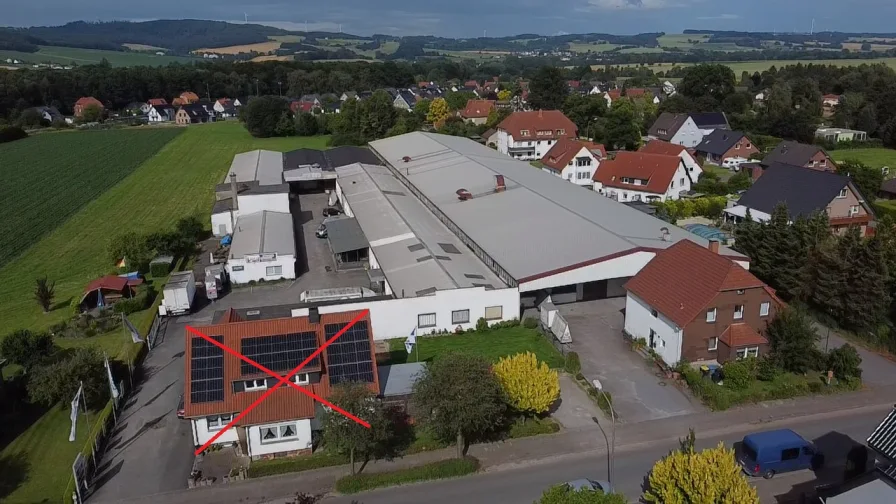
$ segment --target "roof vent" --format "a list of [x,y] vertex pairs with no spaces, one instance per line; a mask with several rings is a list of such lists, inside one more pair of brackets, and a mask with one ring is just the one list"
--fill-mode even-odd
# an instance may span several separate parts
[[664,241],[669,241],[670,237],[670,233],[668,228],[666,227],[662,227],[660,231],[662,232],[661,239]]
[[406,163],[411,161],[411,157],[409,156],[404,156],[403,158],[402,156],[402,161]]
[[473,198],[472,194],[467,190],[462,188],[456,191],[457,196],[460,201],[465,201]]

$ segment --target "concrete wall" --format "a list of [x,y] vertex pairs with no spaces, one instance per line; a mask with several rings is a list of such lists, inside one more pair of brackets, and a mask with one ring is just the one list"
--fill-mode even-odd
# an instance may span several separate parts
[[634,253],[564,272],[529,281],[519,285],[519,292],[527,292],[583,283],[623,277],[631,277],[638,273],[654,256],[654,252],[639,251]]
[[653,309],[644,301],[632,293],[628,293],[626,299],[625,324],[625,331],[634,338],[644,338],[650,346],[650,331],[652,330],[656,333],[654,337],[654,349],[667,364],[672,365],[676,364],[681,358],[682,330],[673,322],[658,312],[655,318],[652,313]]
[[[478,319],[484,317],[486,307],[502,306],[502,318],[488,321],[493,322],[518,318],[520,310],[519,290],[512,288],[487,290],[483,287],[438,291],[434,295],[428,296],[372,301],[361,300],[344,304],[318,307],[319,313],[336,313],[357,310],[369,309],[372,329],[375,341],[408,336],[418,323],[418,314],[436,313],[436,327],[418,328],[418,334],[428,334],[434,331],[448,330],[452,332],[459,326],[466,330],[474,328]],[[452,324],[452,312],[456,310],[469,310],[469,323]],[[308,316],[308,308],[292,310],[292,317]]]
[[270,211],[284,213],[290,213],[290,202],[288,193],[277,193],[273,194],[260,194],[238,195],[238,205],[240,214],[245,215],[263,211]]
[[[301,419],[292,421],[253,426],[247,427],[248,435],[248,441],[249,457],[255,457],[278,453],[312,449],[312,432],[310,419]],[[289,425],[290,424],[294,425],[298,436],[291,441],[280,441],[276,442],[262,443],[261,438],[261,429],[268,427]]]
[[[267,281],[283,279],[295,279],[295,255],[278,255],[274,261],[262,262],[247,262],[245,258],[235,259],[229,259],[225,266],[232,282],[236,284],[240,284],[247,283],[252,280],[257,281],[263,279]],[[268,276],[266,269],[269,266],[278,266],[282,266],[282,273]]]
[[[209,431],[206,417],[190,419],[193,425],[194,441],[194,446],[202,446],[223,428]],[[230,429],[225,432],[216,440],[214,444],[228,444],[238,442],[238,435],[236,429]]]

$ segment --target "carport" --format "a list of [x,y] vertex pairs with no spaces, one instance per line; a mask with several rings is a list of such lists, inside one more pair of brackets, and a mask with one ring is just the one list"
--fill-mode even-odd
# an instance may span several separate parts
[[342,217],[326,221],[328,243],[335,260],[337,270],[361,268],[369,257],[369,244],[355,218]]

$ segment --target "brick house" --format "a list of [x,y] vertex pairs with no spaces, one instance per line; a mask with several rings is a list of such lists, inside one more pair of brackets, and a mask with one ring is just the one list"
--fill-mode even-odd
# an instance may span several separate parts
[[837,169],[837,165],[823,148],[816,145],[803,144],[793,141],[782,141],[776,148],[767,154],[764,159],[762,164],[766,166],[771,164],[778,163],[809,168],[820,171],[835,173]]
[[175,119],[176,124],[183,125],[206,123],[214,120],[211,114],[201,105],[194,104],[181,106],[176,112]]
[[768,341],[764,335],[768,324],[784,304],[770,288],[741,265],[719,254],[719,242],[712,240],[706,248],[688,240],[682,240],[657,254],[642,270],[625,284],[626,292],[625,330],[632,338],[644,338],[649,348],[653,348],[667,364],[674,365],[682,360],[690,362],[705,361],[723,362],[743,357],[765,355],[768,351]]
[[726,159],[737,158],[749,159],[755,154],[761,152],[743,132],[718,129],[713,131],[708,135],[704,137],[702,141],[695,149],[696,155],[704,158],[706,162],[714,165],[721,166]]
[[[193,445],[198,447],[203,445],[279,381],[187,330],[185,340],[184,414],[192,425]],[[285,376],[362,312],[346,312],[261,320],[244,321],[231,309],[214,325],[195,329],[277,373]],[[297,455],[310,455],[312,451],[312,431],[320,430],[322,406],[309,396],[284,385],[276,389],[261,403],[215,441],[215,445],[236,445],[240,453],[254,460]],[[323,398],[329,397],[332,387],[340,383],[357,382],[367,383],[375,394],[380,392],[368,314],[332,343],[293,377],[294,383]]]
[[75,103],[73,108],[75,117],[82,117],[83,114],[86,108],[93,106],[98,107],[102,112],[104,109],[104,105],[97,99],[93,97],[83,97],[78,99]]

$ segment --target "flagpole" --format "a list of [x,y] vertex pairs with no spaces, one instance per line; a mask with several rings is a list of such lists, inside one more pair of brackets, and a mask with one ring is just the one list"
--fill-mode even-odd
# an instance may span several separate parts
[[415,346],[416,358],[416,362],[420,363],[419,362],[419,343],[418,339],[416,335],[416,327],[415,329]]
[[[112,389],[114,386],[114,382],[111,376],[111,370],[109,366],[108,355],[104,350],[105,365],[107,374],[107,379],[110,383],[110,395],[112,395]],[[117,401],[115,397],[111,397],[112,401],[113,407],[112,411],[114,423],[117,423],[117,417],[116,413]]]

